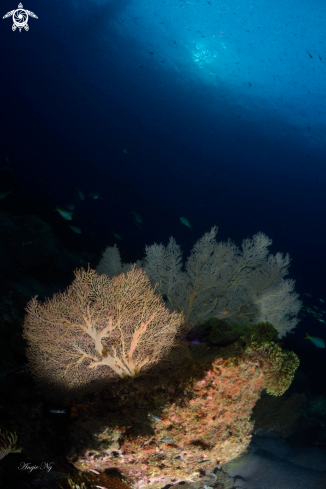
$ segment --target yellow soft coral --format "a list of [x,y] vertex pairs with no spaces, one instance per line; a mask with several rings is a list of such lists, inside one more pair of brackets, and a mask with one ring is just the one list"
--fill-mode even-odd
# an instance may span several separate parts
[[258,360],[264,374],[264,386],[268,394],[279,396],[283,394],[290,386],[294,376],[294,374],[299,365],[299,359],[295,353],[290,351],[284,351],[275,343],[252,341],[246,349],[246,354],[250,357]]

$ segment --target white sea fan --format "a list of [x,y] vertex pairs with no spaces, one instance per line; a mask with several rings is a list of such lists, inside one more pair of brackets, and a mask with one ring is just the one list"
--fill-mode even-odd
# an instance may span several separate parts
[[[115,243],[114,246],[108,247],[105,250],[99,263],[96,268],[96,270],[99,275],[106,274],[111,278],[120,274],[127,272],[131,270],[134,264],[133,263],[123,264],[121,261],[119,250]],[[135,264],[137,268],[140,268],[142,262],[138,261]]]
[[[167,246],[157,244],[146,246],[144,261],[137,266],[142,266],[148,275],[153,286],[157,285],[156,292],[162,294],[170,311],[184,312],[186,324],[200,325],[210,317],[218,317],[228,322],[245,323],[270,322],[277,330],[280,338],[295,328],[299,320],[297,316],[301,307],[298,295],[294,291],[294,281],[283,277],[288,273],[290,256],[281,254],[269,255],[268,248],[273,241],[260,231],[250,239],[244,239],[241,249],[229,240],[225,243],[216,241],[217,227],[215,226],[196,242],[184,266],[183,267],[181,248],[171,236]],[[104,273],[110,274],[122,267],[118,250],[115,246],[109,258],[103,261],[104,255],[99,265],[103,266]]]

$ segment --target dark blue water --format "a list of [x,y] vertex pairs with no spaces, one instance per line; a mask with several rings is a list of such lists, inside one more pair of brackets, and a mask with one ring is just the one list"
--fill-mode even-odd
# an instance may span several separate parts
[[[326,233],[325,229],[326,149],[326,5],[324,1],[246,1],[232,2],[212,0],[174,1],[50,1],[24,0],[23,8],[34,12],[38,18],[28,17],[29,30],[12,31],[12,17],[1,20],[1,156],[0,191],[14,190],[0,202],[0,209],[15,215],[33,213],[50,224],[67,249],[97,251],[116,242],[124,255],[136,259],[142,256],[146,244],[167,241],[172,235],[187,254],[197,240],[215,224],[219,227],[218,240],[230,239],[240,246],[242,241],[261,231],[273,240],[271,252],[289,253],[292,259],[289,276],[296,280],[296,289],[306,305],[318,304],[318,297],[326,299]],[[307,315],[290,338],[311,357],[325,358],[325,352],[302,340],[305,332],[326,339],[326,325]],[[70,203],[76,204],[72,222],[65,221],[54,209]],[[17,7],[17,0],[4,0],[1,4],[1,16]],[[193,229],[189,229],[180,222],[180,217],[187,217]],[[81,229],[78,236],[68,227],[71,223]],[[142,217],[142,225],[137,225],[133,210]],[[84,202],[76,195],[77,187],[85,194]],[[93,199],[89,192],[98,192],[99,198]],[[113,232],[121,235],[122,241],[115,238]]]

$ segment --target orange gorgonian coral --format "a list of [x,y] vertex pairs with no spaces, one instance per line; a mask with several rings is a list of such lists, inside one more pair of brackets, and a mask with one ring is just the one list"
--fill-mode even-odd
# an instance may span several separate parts
[[63,395],[67,398],[68,393],[74,393],[97,389],[109,380],[135,376],[145,373],[156,365],[178,364],[187,353],[187,344],[179,339],[179,334],[187,331],[183,323],[183,315],[175,312],[169,312],[162,299],[151,285],[148,276],[141,270],[134,267],[130,271],[111,278],[104,274],[100,276],[93,270],[77,270],[72,285],[63,293],[59,293],[42,303],[35,298],[28,303],[24,327],[24,338],[28,341],[29,347],[27,351],[29,366],[37,381],[53,396]]

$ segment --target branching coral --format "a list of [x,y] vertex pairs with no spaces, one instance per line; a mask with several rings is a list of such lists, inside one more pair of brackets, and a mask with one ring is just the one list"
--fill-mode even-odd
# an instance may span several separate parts
[[2,433],[0,428],[0,460],[10,453],[19,453],[21,452],[21,448],[16,448],[17,437],[16,433],[12,433],[6,430],[5,429]]
[[134,268],[127,273],[123,273],[111,279],[104,274],[100,276],[93,270],[75,270],[75,279],[69,288],[63,293],[59,293],[41,303],[35,297],[28,303],[24,327],[24,337],[29,343],[27,354],[30,369],[42,389],[52,397],[73,397],[101,388],[109,381],[146,374],[149,370],[167,368],[180,364],[189,355],[187,343],[180,340],[178,335],[188,331],[190,327],[183,325],[183,314],[168,311],[162,299],[151,285],[148,277],[142,270]]
[[[156,291],[165,297],[167,307],[172,311],[184,312],[185,324],[200,325],[211,316],[238,323],[246,324],[269,320],[277,330],[280,338],[293,329],[298,322],[298,315],[301,305],[297,295],[294,291],[294,280],[284,279],[287,274],[290,258],[281,254],[269,255],[268,247],[273,243],[265,234],[259,232],[251,239],[244,239],[241,250],[229,240],[225,243],[216,241],[217,227],[215,226],[196,242],[185,264],[183,265],[181,249],[174,239],[170,238],[168,245],[158,244],[147,246],[142,266],[149,277],[153,286],[157,286]],[[122,265],[119,252],[116,247],[108,247],[97,269],[100,274],[116,275],[128,269],[131,265]],[[225,309],[229,310],[227,317],[223,316]]]

